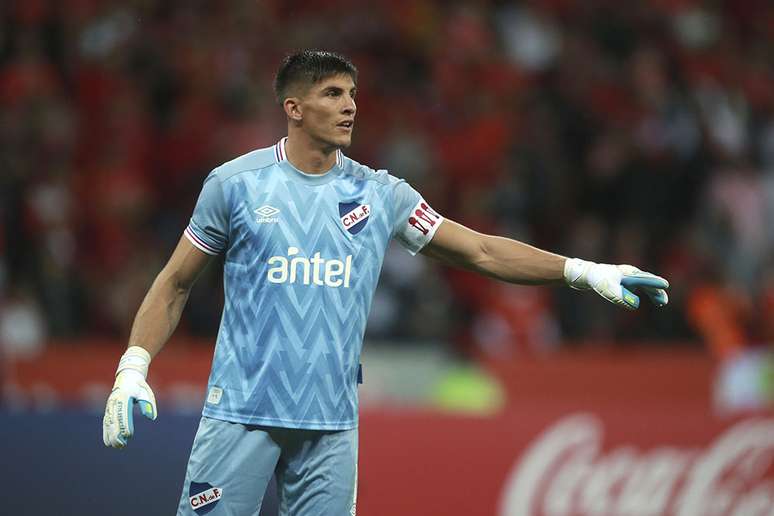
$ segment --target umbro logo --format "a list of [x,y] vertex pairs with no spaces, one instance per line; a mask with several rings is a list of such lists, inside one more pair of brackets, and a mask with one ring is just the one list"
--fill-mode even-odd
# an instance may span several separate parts
[[268,205],[264,205],[253,211],[255,213],[265,218],[271,217],[279,213],[280,210],[274,207]]
[[280,212],[280,210],[276,208],[269,205],[264,205],[254,210],[254,212],[257,216],[256,221],[258,223],[277,223],[279,220],[277,216]]

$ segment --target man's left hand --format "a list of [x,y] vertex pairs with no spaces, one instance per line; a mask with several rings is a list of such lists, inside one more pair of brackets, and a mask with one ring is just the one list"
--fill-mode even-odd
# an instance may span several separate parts
[[564,271],[564,277],[569,286],[578,290],[592,289],[604,298],[613,303],[630,310],[638,309],[640,302],[640,297],[633,292],[638,291],[644,292],[658,308],[668,304],[668,296],[665,289],[669,287],[668,281],[662,277],[643,271],[630,265],[620,265],[600,264],[575,258],[566,260]]

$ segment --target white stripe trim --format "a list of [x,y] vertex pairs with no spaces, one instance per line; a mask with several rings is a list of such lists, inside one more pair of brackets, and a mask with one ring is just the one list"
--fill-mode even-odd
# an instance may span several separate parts
[[193,245],[200,250],[205,253],[209,255],[217,255],[221,253],[212,248],[206,245],[204,242],[200,241],[191,230],[190,226],[185,229],[184,234]]
[[283,137],[276,143],[274,147],[275,155],[275,159],[278,164],[286,159],[285,145],[288,137]]
[[340,149],[337,149],[336,154],[336,164],[337,166],[341,166],[343,159],[342,154]]
[[286,160],[286,156],[285,147],[287,139],[287,137],[283,137],[278,144],[278,149],[280,158],[280,162]]

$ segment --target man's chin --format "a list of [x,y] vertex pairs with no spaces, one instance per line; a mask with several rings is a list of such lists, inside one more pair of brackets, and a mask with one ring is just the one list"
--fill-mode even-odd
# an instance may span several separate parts
[[336,146],[341,149],[345,149],[347,148],[351,145],[352,137],[350,133],[349,135],[340,137],[337,139]]
[[352,137],[351,133],[344,135],[333,135],[323,138],[319,138],[318,141],[324,147],[328,149],[345,149],[350,147],[352,141]]

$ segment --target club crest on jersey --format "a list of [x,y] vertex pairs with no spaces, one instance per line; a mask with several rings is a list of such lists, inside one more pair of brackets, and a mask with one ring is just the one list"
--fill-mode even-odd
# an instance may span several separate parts
[[348,203],[339,203],[339,210],[341,223],[349,233],[354,235],[360,232],[365,226],[370,215],[370,205],[366,204],[360,204],[356,202],[350,202]]
[[213,510],[223,495],[223,490],[208,483],[191,482],[189,488],[189,505],[194,512],[201,516]]

